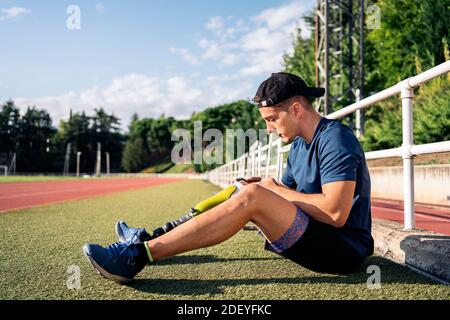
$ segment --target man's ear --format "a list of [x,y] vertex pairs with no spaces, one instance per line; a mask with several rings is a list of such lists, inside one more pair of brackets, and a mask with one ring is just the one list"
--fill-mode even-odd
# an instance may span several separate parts
[[303,117],[304,115],[304,109],[298,101],[296,101],[291,105],[292,111],[292,112],[295,118],[299,119]]

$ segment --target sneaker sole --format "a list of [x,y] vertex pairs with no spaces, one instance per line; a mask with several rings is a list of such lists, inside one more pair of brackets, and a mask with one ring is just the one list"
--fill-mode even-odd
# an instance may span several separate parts
[[133,279],[126,278],[121,276],[115,275],[108,272],[95,262],[95,261],[83,248],[82,250],[87,259],[97,272],[100,275],[105,278],[113,281],[119,284],[125,284],[131,282]]

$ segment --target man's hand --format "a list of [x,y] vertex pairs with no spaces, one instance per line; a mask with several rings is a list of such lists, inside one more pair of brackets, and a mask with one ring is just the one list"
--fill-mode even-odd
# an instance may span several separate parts
[[260,177],[251,177],[249,178],[245,178],[245,180],[239,180],[240,183],[245,186],[251,183],[256,183],[261,181],[263,179]]
[[280,186],[280,184],[273,178],[268,178],[264,179],[258,184],[268,189],[273,191],[275,188]]
[[244,180],[239,180],[240,183],[244,186],[245,186],[252,183],[256,183],[261,186],[274,192],[276,192],[276,188],[283,187],[273,178],[267,178],[263,179],[260,177],[249,177],[251,178],[247,178]]

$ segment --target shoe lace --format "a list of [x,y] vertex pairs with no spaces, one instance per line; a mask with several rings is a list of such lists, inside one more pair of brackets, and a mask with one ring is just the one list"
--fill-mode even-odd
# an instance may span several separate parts
[[115,259],[121,262],[125,262],[126,264],[133,265],[135,264],[135,258],[136,254],[134,248],[132,248],[133,244],[131,242],[123,243],[117,242],[108,246],[108,251],[113,259]]
[[124,232],[128,233],[128,235],[131,234],[131,236],[128,241],[129,242],[131,243],[132,241],[133,243],[137,241],[141,242],[140,241],[141,235],[144,231],[144,229],[140,228],[128,228],[128,230]]
[[131,243],[137,241],[135,240],[140,240],[140,235],[142,234],[143,230],[139,229],[137,229],[133,234],[130,240],[128,241]]

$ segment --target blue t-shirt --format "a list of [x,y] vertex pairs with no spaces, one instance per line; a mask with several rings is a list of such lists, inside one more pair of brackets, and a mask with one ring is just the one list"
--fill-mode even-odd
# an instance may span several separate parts
[[366,162],[364,153],[356,137],[350,128],[338,121],[322,118],[317,127],[311,144],[307,144],[303,138],[298,137],[293,141],[288,157],[286,169],[282,181],[284,185],[299,192],[310,194],[322,193],[322,184],[339,181],[356,181],[353,203],[348,219],[343,227],[337,229],[340,236],[363,256],[369,256],[373,254],[373,240],[371,233],[370,177]]

